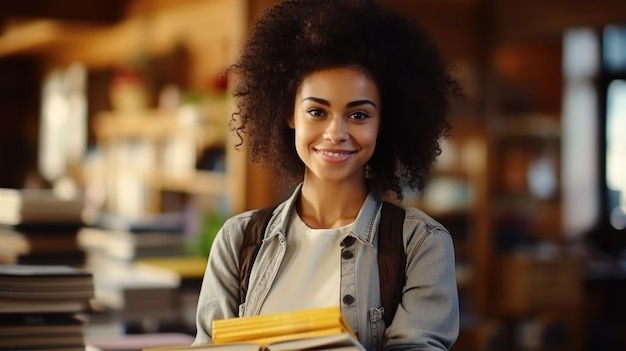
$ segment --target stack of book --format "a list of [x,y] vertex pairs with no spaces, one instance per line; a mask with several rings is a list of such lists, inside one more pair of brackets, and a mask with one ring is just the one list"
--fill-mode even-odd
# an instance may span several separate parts
[[113,273],[126,270],[137,258],[178,256],[184,254],[186,247],[186,238],[184,234],[184,221],[180,215],[166,214],[131,219],[111,215],[101,214],[88,226],[84,226],[78,233],[78,244],[81,249],[86,252],[86,267],[101,273],[107,271]]
[[105,228],[92,226],[85,226],[78,231],[77,237],[78,245],[86,254],[86,267],[101,272],[106,271],[116,273],[120,270],[125,270],[136,260],[140,258],[178,256],[182,255],[185,249],[184,236],[181,232],[153,231],[132,231],[124,229]]
[[196,315],[199,296],[207,262],[207,256],[177,256],[173,257],[163,257],[143,258],[137,260],[137,266],[142,267],[151,267],[163,269],[177,273],[180,278],[180,284],[177,291],[177,304],[180,320],[180,330],[190,334],[195,335],[196,331]]
[[149,267],[137,263],[138,259],[149,257],[170,257],[183,255],[185,248],[185,237],[176,220],[163,221],[159,220],[136,222],[126,222],[119,218],[113,220],[109,218],[80,229],[77,237],[78,245],[86,254],[85,268],[94,274],[95,296],[94,303],[125,322],[131,329],[135,326],[140,326],[141,331],[151,332],[160,331],[160,326],[179,322],[180,318],[176,295],[182,279],[175,271],[157,267]]
[[77,233],[84,224],[83,216],[84,202],[79,198],[65,198],[59,196],[49,189],[16,189],[0,188],[0,263],[7,264],[42,264],[82,266],[85,261],[85,253],[77,246]]
[[94,304],[110,312],[121,319],[130,324],[145,325],[153,325],[155,330],[144,330],[152,332],[159,331],[159,324],[175,323],[179,321],[179,313],[176,296],[180,281],[180,277],[174,272],[169,270],[142,266],[133,264],[125,271],[114,274],[94,272]]
[[83,329],[84,321],[82,314],[89,309],[89,304],[94,292],[92,276],[89,272],[69,266],[7,265],[0,265],[0,335],[0,342],[2,349],[19,350],[76,351],[85,349]]
[[360,344],[356,336],[343,317],[339,306],[327,307],[269,314],[257,316],[216,320],[212,321],[213,337],[213,344],[190,346],[148,348],[149,351],[232,350],[269,351],[321,350],[364,351],[364,347]]

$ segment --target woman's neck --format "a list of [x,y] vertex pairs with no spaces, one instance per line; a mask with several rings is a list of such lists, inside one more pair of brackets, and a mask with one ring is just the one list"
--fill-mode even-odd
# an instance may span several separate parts
[[364,179],[362,183],[358,182],[346,183],[326,182],[304,179],[301,193],[296,206],[298,213],[303,221],[311,228],[337,228],[352,223],[356,218],[368,194],[368,189]]

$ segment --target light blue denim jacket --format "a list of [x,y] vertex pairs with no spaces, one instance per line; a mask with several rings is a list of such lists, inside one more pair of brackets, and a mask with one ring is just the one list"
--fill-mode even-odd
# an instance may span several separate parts
[[[341,250],[354,250],[354,255],[349,259],[341,259],[340,306],[347,321],[358,336],[359,340],[367,350],[448,350],[458,338],[459,324],[458,295],[456,281],[453,243],[449,233],[443,226],[421,211],[415,208],[407,208],[403,231],[407,257],[406,272],[407,280],[403,290],[403,296],[391,325],[385,329],[380,295],[377,256],[378,221],[382,202],[371,192],[363,205],[350,235],[357,239],[354,244]],[[245,212],[228,219],[217,235],[210,252],[199,298],[196,320],[197,324],[197,333],[194,345],[211,342],[211,320],[257,315],[273,283],[286,250],[289,219],[300,191],[299,185],[290,198],[278,206],[270,221],[251,273],[249,287],[244,304],[240,305],[239,288],[239,249],[242,243],[244,229],[251,217],[252,211]]]

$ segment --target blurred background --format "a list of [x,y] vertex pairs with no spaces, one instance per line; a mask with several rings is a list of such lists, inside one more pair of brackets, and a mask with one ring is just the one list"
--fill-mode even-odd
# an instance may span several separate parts
[[[44,189],[59,198],[59,209],[67,200],[81,203],[81,228],[70,234],[82,258],[69,262],[67,253],[39,255],[35,240],[19,229],[20,220],[5,220],[0,236],[0,261],[12,264],[29,263],[85,265],[95,272],[96,304],[89,318],[87,337],[175,332],[194,336],[195,301],[212,237],[228,215],[280,201],[289,190],[274,184],[277,175],[248,163],[245,146],[236,150],[238,139],[227,130],[232,108],[225,69],[234,61],[250,24],[273,0],[115,0],[92,2],[74,0],[1,1],[0,7],[0,188],[15,189]],[[425,189],[419,194],[406,193],[406,204],[421,207],[449,228],[456,246],[462,324],[461,335],[453,350],[626,350],[626,16],[625,0],[572,1],[506,0],[384,0],[418,19],[435,39],[468,97],[455,105],[451,113],[452,135],[443,141],[443,152]],[[19,235],[30,244],[15,250],[9,243]]]

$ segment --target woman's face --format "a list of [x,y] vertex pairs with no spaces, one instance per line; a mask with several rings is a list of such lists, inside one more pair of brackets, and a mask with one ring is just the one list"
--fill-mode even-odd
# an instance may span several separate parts
[[296,94],[293,118],[289,122],[290,127],[295,129],[295,142],[297,153],[306,166],[306,177],[312,176],[327,181],[361,181],[365,176],[365,165],[374,153],[380,122],[380,112],[381,104],[377,86],[370,78],[359,70],[348,67],[341,67],[318,71],[305,77]]

